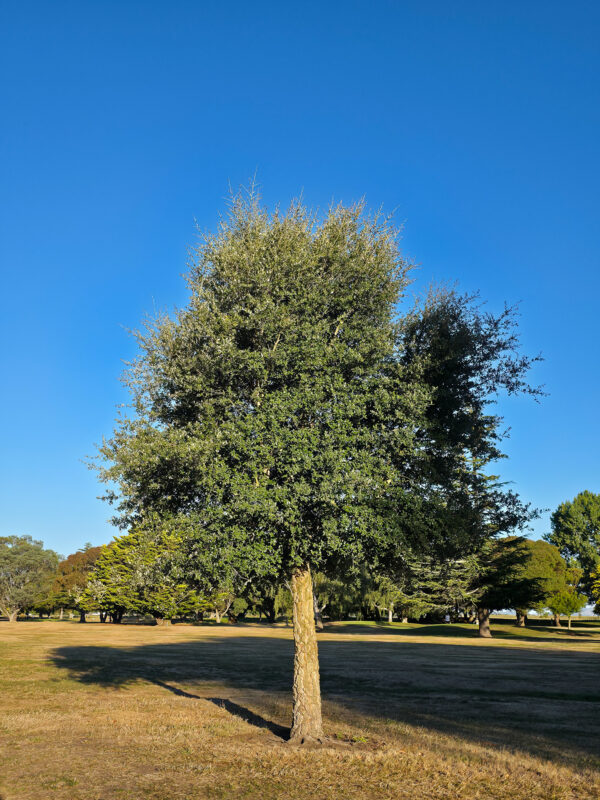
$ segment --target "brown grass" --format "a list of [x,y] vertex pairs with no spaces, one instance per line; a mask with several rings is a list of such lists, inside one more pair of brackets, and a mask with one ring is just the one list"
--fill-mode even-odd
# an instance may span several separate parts
[[332,742],[321,750],[300,750],[284,743],[290,718],[292,651],[290,630],[282,626],[175,626],[171,628],[47,622],[0,623],[0,797],[4,800],[193,800],[202,798],[327,799],[461,800],[523,798],[534,800],[569,800],[600,797],[600,628],[578,627],[572,635],[540,628],[522,632],[510,625],[496,625],[494,641],[477,640],[469,627],[333,625],[320,636],[325,725]]

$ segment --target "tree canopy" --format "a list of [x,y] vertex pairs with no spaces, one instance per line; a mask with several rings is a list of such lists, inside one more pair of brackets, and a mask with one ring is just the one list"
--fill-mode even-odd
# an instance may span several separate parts
[[499,456],[500,420],[485,408],[498,391],[531,391],[524,379],[532,360],[516,354],[513,309],[497,317],[483,312],[475,301],[447,291],[432,293],[420,308],[400,314],[412,268],[399,254],[396,231],[388,219],[367,217],[362,206],[332,208],[320,218],[296,203],[286,212],[268,213],[253,196],[233,198],[231,212],[214,235],[205,235],[196,249],[188,277],[190,303],[173,316],[161,315],[137,334],[141,353],[124,379],[132,394],[132,413],[124,415],[101,449],[100,477],[110,486],[106,497],[115,504],[117,524],[135,529],[153,515],[182,531],[190,571],[198,581],[209,578],[215,587],[234,579],[242,583],[276,575],[291,582],[296,650],[293,739],[320,739],[320,708],[311,571],[357,573],[367,564],[385,574],[406,551],[449,555],[473,550],[490,537],[523,524],[529,511],[484,468]]
[[582,589],[591,597],[592,574],[600,567],[600,495],[586,490],[579,493],[573,500],[561,503],[551,516],[552,531],[543,538],[557,547],[569,563],[574,562],[583,568]]
[[44,549],[43,542],[34,540],[29,536],[14,536],[0,537],[0,611],[11,621],[16,621],[19,612],[33,606],[47,596],[60,558],[53,550]]

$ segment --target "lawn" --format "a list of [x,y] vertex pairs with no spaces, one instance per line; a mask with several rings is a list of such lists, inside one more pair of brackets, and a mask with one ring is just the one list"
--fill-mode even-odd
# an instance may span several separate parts
[[522,631],[510,624],[494,623],[494,640],[479,640],[470,626],[332,624],[319,636],[327,745],[318,751],[292,747],[285,743],[291,709],[292,644],[290,628],[255,624],[158,627],[46,621],[0,624],[0,795],[3,800],[193,800],[198,798],[331,799],[459,800],[515,798],[567,800],[600,797],[600,627],[578,625],[571,634],[539,625]]

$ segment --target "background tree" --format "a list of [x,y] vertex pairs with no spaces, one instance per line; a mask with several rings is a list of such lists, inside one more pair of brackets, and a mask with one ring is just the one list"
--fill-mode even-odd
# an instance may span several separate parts
[[517,608],[530,607],[541,600],[544,595],[538,577],[525,577],[523,568],[531,557],[531,553],[522,537],[509,537],[499,540],[486,542],[477,557],[478,569],[473,584],[475,590],[474,597],[476,602],[480,637],[492,637],[489,622],[491,611],[508,608]]
[[568,616],[568,628],[571,629],[571,621],[572,615],[578,613],[586,604],[588,600],[587,596],[577,591],[575,587],[568,587],[561,590],[548,599],[546,605],[553,614],[555,619],[555,623],[560,628],[560,616]]
[[57,573],[51,591],[54,607],[73,609],[80,613],[80,622],[85,622],[86,606],[82,601],[90,573],[102,551],[103,547],[93,547],[87,543],[84,548],[69,556],[58,564]]
[[586,490],[577,495],[573,500],[561,503],[551,516],[552,531],[543,538],[558,548],[569,565],[579,566],[584,570],[580,588],[591,597],[592,574],[600,567],[600,495]]
[[[331,564],[346,563],[357,572],[367,563],[383,574],[407,548],[452,553],[520,520],[523,512],[514,497],[491,488],[477,472],[465,467],[465,452],[478,452],[482,461],[497,457],[497,419],[482,412],[489,395],[502,388],[520,392],[529,360],[512,358],[516,340],[506,335],[511,315],[482,317],[467,301],[448,294],[437,297],[405,325],[393,317],[409,281],[409,265],[398,255],[396,232],[386,220],[365,218],[361,207],[331,209],[320,221],[299,205],[270,216],[255,200],[236,197],[216,236],[206,236],[196,251],[189,278],[190,303],[173,318],[162,316],[137,336],[142,353],[125,380],[133,394],[133,416],[122,419],[112,438],[103,445],[101,479],[120,488],[106,496],[117,505],[119,525],[137,524],[152,512],[189,528],[191,545],[190,566],[207,552],[248,580],[276,575],[290,583],[293,608],[295,649],[292,742],[322,739],[318,662],[311,572],[330,574]],[[459,352],[446,350],[449,332]]]
[[600,616],[600,571],[596,571],[592,576],[591,595],[596,604],[594,608],[594,613]]
[[150,518],[129,533],[116,539],[102,551],[89,578],[87,589],[83,594],[81,601],[87,608],[95,606],[110,614],[113,622],[120,623],[124,613],[150,614],[161,624],[169,624],[173,618],[193,613],[200,609],[206,610],[207,606],[196,587],[189,582],[185,562],[185,554],[178,530],[166,524],[159,523],[156,518]]
[[563,589],[567,588],[569,576],[567,564],[556,547],[545,541],[525,539],[522,543],[528,553],[528,558],[524,560],[517,570],[517,576],[523,579],[534,581],[536,591],[533,597],[523,597],[526,604],[515,608],[517,623],[521,627],[525,626],[528,611],[534,607],[539,611],[546,605],[549,598]]
[[0,611],[8,618],[9,622],[15,622],[20,611],[34,606],[49,595],[51,584],[56,572],[59,558],[55,551],[43,548],[43,542],[34,540],[29,536],[0,537]]

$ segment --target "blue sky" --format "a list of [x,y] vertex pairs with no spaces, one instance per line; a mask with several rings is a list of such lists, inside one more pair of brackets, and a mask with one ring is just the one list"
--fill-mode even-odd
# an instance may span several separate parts
[[[116,404],[126,399],[117,377],[135,349],[126,329],[137,326],[146,312],[185,303],[186,247],[194,241],[194,222],[211,229],[223,208],[229,182],[236,187],[256,172],[267,204],[286,203],[301,191],[308,204],[324,207],[333,199],[349,202],[364,196],[370,205],[393,209],[404,228],[403,251],[419,264],[416,291],[434,281],[455,282],[466,291],[479,290],[491,309],[520,300],[523,348],[546,357],[533,376],[550,394],[539,406],[525,398],[500,403],[512,431],[500,472],[528,502],[551,508],[585,488],[600,492],[598,401],[599,289],[598,186],[600,182],[600,4],[593,2],[306,2],[296,4],[260,2],[25,2],[3,2],[0,21],[2,205],[0,238],[2,273],[0,534],[30,534],[66,555],[86,543],[107,543],[113,534],[96,480],[81,461],[111,429]],[[547,514],[535,524],[536,536],[548,529]]]

